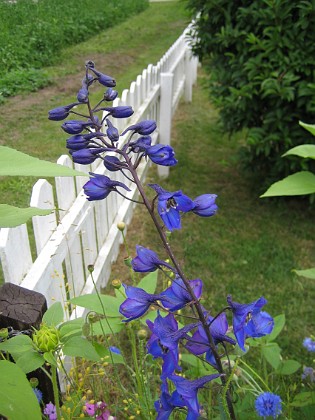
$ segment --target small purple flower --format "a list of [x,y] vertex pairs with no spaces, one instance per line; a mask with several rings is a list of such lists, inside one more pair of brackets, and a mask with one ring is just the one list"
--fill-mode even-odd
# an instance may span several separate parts
[[131,191],[126,185],[122,183],[117,181],[113,181],[108,177],[104,175],[96,174],[89,172],[92,177],[83,187],[85,193],[88,197],[88,201],[100,200],[106,198],[110,192],[115,191],[117,192],[117,187],[121,187],[128,191]]
[[117,106],[115,107],[109,107],[101,108],[104,110],[108,112],[109,114],[110,115],[115,118],[127,118],[131,116],[134,112],[131,106]]
[[167,229],[171,231],[175,229],[180,229],[181,227],[180,211],[183,212],[188,212],[194,209],[194,203],[189,197],[185,195],[180,191],[173,192],[169,192],[165,190],[157,184],[148,184],[151,188],[155,190],[158,196],[158,212],[164,223]]
[[199,415],[200,407],[197,394],[199,389],[204,387],[206,383],[207,383],[221,376],[218,374],[213,374],[211,375],[204,376],[195,380],[188,380],[182,377],[176,375],[172,375],[169,377],[175,385],[177,393],[181,396],[187,406],[190,411],[198,416]]
[[104,100],[110,102],[110,101],[114,101],[117,97],[118,96],[118,92],[117,91],[112,89],[113,88],[109,88],[105,91],[104,96]]
[[145,154],[146,155],[155,163],[159,165],[166,166],[173,166],[177,164],[177,161],[174,156],[175,154],[173,149],[171,146],[159,144],[157,144],[147,148]]
[[110,346],[109,349],[112,353],[119,354],[120,356],[121,352],[120,349],[114,346]]
[[91,417],[95,416],[97,408],[97,404],[95,403],[91,404],[93,403],[86,403],[85,406],[85,410],[87,414]]
[[102,73],[91,67],[89,67],[91,71],[95,74],[99,83],[107,87],[109,87],[111,88],[116,86],[116,80],[111,77]]
[[315,370],[311,367],[304,367],[303,372],[301,376],[302,380],[307,380],[308,378],[310,382],[313,383],[315,382]]
[[57,420],[57,415],[56,408],[54,404],[50,402],[51,403],[46,404],[45,408],[44,409],[43,413],[49,417],[49,420]]
[[[177,275],[173,281],[171,286],[161,293],[160,298],[161,302],[163,306],[171,311],[176,311],[182,308],[188,304],[192,302],[192,298],[187,289],[182,279]],[[195,279],[188,282],[193,290],[197,300],[200,299],[202,292],[202,281],[199,279]]]
[[106,133],[109,139],[113,142],[117,142],[119,139],[119,133],[116,127],[115,128],[109,119],[106,119],[106,123],[108,128],[107,127]]
[[159,259],[156,253],[149,249],[139,245],[136,245],[136,249],[137,255],[131,262],[133,270],[136,272],[152,272],[164,266],[173,271],[174,271],[174,268],[164,261]]
[[73,162],[84,165],[87,165],[92,163],[101,156],[99,155],[107,149],[103,148],[96,147],[94,148],[89,148],[72,151],[74,150],[69,151],[72,157]]
[[94,124],[90,121],[86,122],[85,121],[73,120],[68,120],[61,125],[61,127],[66,133],[71,134],[78,134],[88,127],[90,127]]
[[94,132],[92,133],[84,134],[80,134],[74,135],[70,137],[66,140],[66,147],[69,149],[74,151],[84,149],[88,147],[91,140],[96,137],[100,136],[104,136],[104,134],[100,132]]
[[217,212],[218,208],[218,207],[215,203],[215,201],[217,197],[217,195],[213,194],[206,194],[199,196],[193,201],[195,206],[192,212],[202,217],[208,217],[212,216]]
[[227,301],[231,308],[233,315],[233,331],[239,346],[245,352],[245,341],[246,337],[261,337],[271,333],[274,326],[274,319],[266,312],[261,311],[261,308],[267,303],[266,299],[262,297],[255,301],[249,304],[242,304],[232,301],[232,298],[229,294]]
[[89,100],[88,99],[89,92],[87,87],[84,83],[78,92],[77,95],[77,100],[81,103],[85,103]]
[[310,337],[306,337],[303,341],[303,346],[310,352],[315,352],[315,341]]
[[122,136],[126,134],[128,131],[132,131],[141,135],[143,135],[145,136],[150,134],[155,130],[157,126],[155,121],[153,120],[145,120],[133,125],[129,126],[122,134]]
[[257,397],[255,401],[255,406],[258,416],[266,418],[267,417],[273,417],[274,419],[280,415],[282,410],[281,403],[282,403],[281,399],[278,395],[268,392],[264,392]]
[[123,321],[128,322],[138,318],[145,314],[152,304],[156,303],[156,302],[161,297],[157,294],[150,294],[141,288],[129,286],[123,284],[127,298],[124,302],[120,305],[119,312],[128,319]]
[[77,103],[73,103],[65,106],[58,107],[49,111],[48,115],[48,119],[50,120],[59,121],[63,120],[68,117],[70,110],[75,106],[79,104]]

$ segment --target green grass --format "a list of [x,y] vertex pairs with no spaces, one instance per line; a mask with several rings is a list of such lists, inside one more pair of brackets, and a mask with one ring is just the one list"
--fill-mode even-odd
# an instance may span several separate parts
[[[218,195],[217,201],[219,208],[218,214],[212,218],[202,218],[187,213],[183,219],[183,229],[172,234],[171,243],[188,277],[192,279],[198,277],[203,280],[205,287],[205,304],[214,314],[226,305],[226,294],[232,294],[234,301],[248,303],[263,295],[269,301],[265,310],[274,316],[284,312],[287,322],[279,342],[284,357],[291,358],[310,363],[312,358],[303,350],[302,343],[304,337],[314,333],[314,309],[313,302],[315,285],[313,280],[298,277],[291,272],[293,268],[307,268],[315,265],[315,249],[314,245],[315,227],[313,222],[314,210],[308,208],[307,202],[296,199],[259,199],[257,191],[251,188],[251,183],[238,168],[237,157],[238,145],[242,142],[241,138],[229,139],[219,131],[217,124],[217,116],[208,100],[206,89],[202,89],[203,77],[200,77],[194,95],[192,104],[182,103],[175,116],[172,137],[172,144],[179,162],[171,171],[168,179],[159,182],[166,190],[173,191],[180,189],[192,198],[204,193],[214,193]],[[130,249],[134,250],[135,243],[151,247],[164,257],[157,235],[139,207],[128,234]],[[118,277],[123,281],[128,281],[128,270],[118,263],[114,268],[112,278]],[[158,182],[153,168],[149,175],[151,181]]]
[[[116,78],[118,92],[128,87],[149,63],[155,64],[184,30],[188,23],[188,17],[184,3],[180,2],[152,3],[144,12],[132,17],[116,27],[100,33],[86,42],[64,49],[56,66],[45,68],[52,81],[51,86],[38,92],[16,97],[8,100],[4,105],[0,106],[0,127],[2,134],[0,143],[43,159],[56,161],[61,154],[67,153],[65,146],[66,134],[61,129],[59,123],[48,121],[47,114],[50,109],[75,101],[76,94],[81,85],[81,80],[84,74],[84,64],[86,60],[92,59],[99,70]],[[31,188],[34,183],[34,179],[20,179],[2,179],[0,185],[0,202],[6,202],[20,207],[29,205]],[[99,87],[91,97],[98,95],[104,90]]]

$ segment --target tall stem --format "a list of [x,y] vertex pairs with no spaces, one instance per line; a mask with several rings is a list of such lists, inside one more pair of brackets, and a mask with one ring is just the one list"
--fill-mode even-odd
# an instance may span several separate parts
[[[167,253],[174,265],[179,276],[183,281],[187,290],[192,298],[193,304],[196,310],[201,323],[207,336],[208,342],[215,359],[218,372],[223,375],[220,377],[223,387],[226,387],[227,382],[224,373],[220,357],[218,353],[212,336],[202,309],[202,307],[194,292],[175,257],[164,232],[153,210],[150,202],[146,195],[141,182],[135,169],[133,166],[131,161],[126,153],[122,152],[123,155],[136,184],[139,192],[147,209],[159,235]],[[230,417],[232,420],[236,419],[232,402],[231,394],[228,388],[225,393],[226,401]]]

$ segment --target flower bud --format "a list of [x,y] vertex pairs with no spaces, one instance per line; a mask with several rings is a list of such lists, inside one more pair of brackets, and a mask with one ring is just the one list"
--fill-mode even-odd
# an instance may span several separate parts
[[115,118],[127,118],[131,116],[134,112],[131,106],[118,106],[116,107],[107,107],[103,108],[104,110],[109,112],[109,114],[113,116]]
[[88,89],[86,85],[83,85],[79,91],[78,90],[77,99],[80,103],[86,103],[88,101],[88,97],[89,93]]
[[131,265],[132,258],[130,257],[126,257],[125,259],[124,257],[124,262],[127,267],[132,268],[132,263]]
[[57,348],[59,344],[59,333],[57,329],[55,327],[42,324],[39,330],[37,330],[33,336],[33,341],[38,350],[42,352],[46,352],[55,351]]
[[35,377],[33,377],[29,379],[30,384],[32,388],[36,388],[39,384],[39,380]]
[[117,228],[121,231],[125,231],[124,230],[126,226],[125,223],[121,221],[122,222],[118,222],[117,224]]
[[118,279],[114,279],[111,284],[112,284],[112,286],[116,289],[120,289],[120,288],[122,284],[120,280]]
[[115,87],[116,85],[116,80],[111,77],[100,72],[99,72],[94,68],[90,67],[90,69],[97,77],[99,83],[107,87]]
[[8,328],[1,328],[0,331],[0,339],[6,339],[8,336],[9,335]]
[[150,134],[155,130],[157,126],[155,121],[153,120],[145,120],[133,125],[132,125],[125,130],[122,134],[123,135],[128,131],[132,131],[145,136]]
[[113,142],[115,142],[119,140],[119,133],[116,127],[114,127],[110,120],[107,119],[106,122],[108,127],[106,131],[106,133],[109,139]]
[[93,124],[90,122],[88,122],[76,120],[68,120],[61,125],[61,127],[66,133],[71,134],[78,134],[82,132],[85,128],[90,126]]
[[114,101],[114,99],[116,99],[118,95],[118,93],[117,91],[112,89],[113,88],[109,88],[105,91],[104,96],[104,100],[107,101]]
[[72,108],[76,105],[78,105],[78,103],[73,103],[66,106],[64,106],[58,107],[49,111],[48,115],[48,119],[55,121],[59,121],[63,120],[68,116],[71,109]]
[[126,164],[120,161],[117,157],[113,156],[105,156],[103,163],[107,170],[113,172],[121,170],[121,169],[126,167]]
[[143,340],[147,338],[148,337],[148,333],[146,329],[140,329],[139,331],[138,329],[137,335],[139,339],[139,340]]

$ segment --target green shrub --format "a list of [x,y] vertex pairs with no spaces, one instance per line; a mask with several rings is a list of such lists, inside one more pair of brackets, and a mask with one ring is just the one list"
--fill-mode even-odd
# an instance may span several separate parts
[[309,136],[298,124],[299,119],[311,124],[315,118],[315,45],[314,41],[315,29],[315,1],[267,0],[188,0],[189,8],[195,13],[199,13],[195,26],[198,36],[193,49],[203,61],[209,73],[209,83],[211,98],[220,111],[220,118],[225,130],[234,132],[245,129],[246,139],[241,157],[244,164],[263,176],[267,174],[277,178],[299,168],[299,160],[289,162],[279,157],[289,148],[308,141]]
[[[29,78],[29,72],[34,73],[34,69],[40,69],[45,66],[55,63],[62,48],[79,43],[116,24],[121,22],[128,17],[145,9],[148,4],[148,0],[42,0],[38,1],[30,0],[20,0],[16,2],[0,1],[0,19],[1,23],[0,40],[0,96],[7,96],[15,94],[18,89],[19,80],[16,87],[13,87],[15,74],[25,71],[26,84],[31,84],[33,76]],[[4,87],[9,77],[10,87]]]

